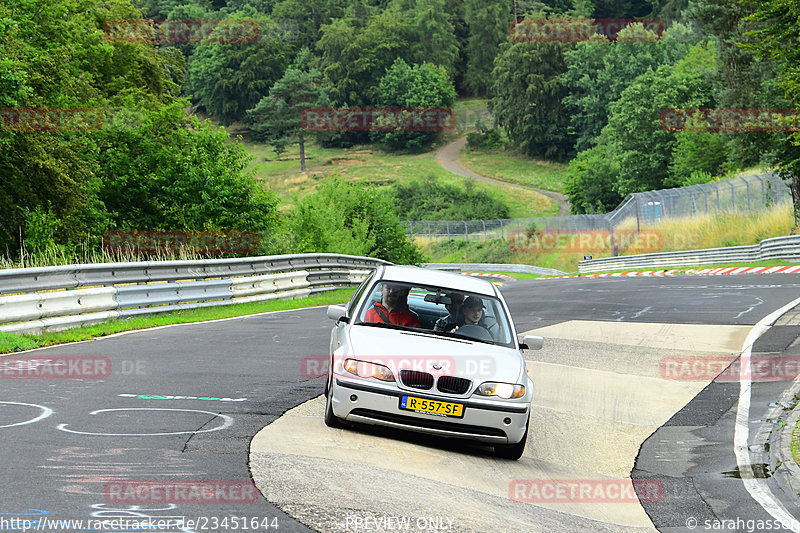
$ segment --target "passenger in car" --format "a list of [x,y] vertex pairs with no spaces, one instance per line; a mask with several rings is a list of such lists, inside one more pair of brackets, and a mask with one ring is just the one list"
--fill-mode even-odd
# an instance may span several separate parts
[[388,323],[418,328],[421,327],[419,316],[408,307],[407,300],[410,288],[401,284],[389,283],[383,283],[381,289],[382,298],[380,302],[375,302],[372,308],[367,311],[363,322],[382,323]]
[[464,316],[461,310],[465,296],[461,293],[456,292],[452,292],[445,295],[450,299],[451,303],[449,304],[444,304],[449,313],[447,316],[439,318],[434,325],[434,331],[445,332],[449,332],[453,330],[457,327],[464,324]]

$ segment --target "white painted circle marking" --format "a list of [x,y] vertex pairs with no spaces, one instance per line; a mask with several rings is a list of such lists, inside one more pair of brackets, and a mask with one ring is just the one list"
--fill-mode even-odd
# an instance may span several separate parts
[[0,428],[5,428],[25,425],[33,423],[48,417],[53,414],[52,410],[46,407],[36,404],[18,402],[0,401],[0,404],[15,405],[20,405],[24,406],[37,408],[43,411],[39,416],[32,419],[25,421],[12,424],[4,425],[0,425]]
[[147,433],[104,433],[86,432],[68,429],[66,424],[59,424],[56,428],[62,431],[75,434],[105,436],[153,436],[170,435],[193,434],[218,431],[230,427],[233,423],[233,418],[225,415],[208,411],[189,409],[149,408],[115,408],[98,410],[88,413],[94,415],[101,413],[115,411],[164,411],[187,412],[194,412],[206,414],[221,418],[225,421],[221,426],[211,429],[175,432]]

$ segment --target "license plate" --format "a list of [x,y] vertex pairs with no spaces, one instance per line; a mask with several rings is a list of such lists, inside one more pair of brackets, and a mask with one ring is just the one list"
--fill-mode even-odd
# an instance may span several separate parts
[[464,407],[462,404],[452,403],[406,396],[402,396],[400,402],[400,409],[409,410],[422,413],[440,416],[462,418],[464,415]]

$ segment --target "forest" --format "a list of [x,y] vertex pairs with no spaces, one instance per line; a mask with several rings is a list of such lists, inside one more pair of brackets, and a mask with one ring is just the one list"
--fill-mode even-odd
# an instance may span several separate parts
[[[0,254],[10,257],[55,247],[66,252],[97,245],[110,230],[248,230],[262,234],[260,253],[327,251],[363,254],[398,262],[419,262],[420,251],[406,238],[394,204],[415,204],[375,187],[331,179],[289,212],[281,212],[276,195],[248,171],[249,155],[229,129],[244,128],[252,140],[267,143],[279,154],[295,144],[314,142],[329,148],[373,144],[406,154],[427,149],[439,136],[431,131],[312,131],[302,126],[303,109],[335,107],[448,108],[463,96],[488,98],[493,122],[479,125],[472,144],[493,143],[501,135],[512,148],[529,157],[569,164],[566,189],[574,213],[599,213],[613,209],[628,193],[698,183],[760,164],[776,168],[791,184],[796,206],[800,205],[800,154],[797,134],[790,131],[728,131],[665,128],[661,118],[665,109],[795,109],[800,99],[800,0],[0,0]],[[514,25],[542,19],[626,19],[626,24],[612,40],[599,34],[584,40],[538,40],[514,38]],[[228,38],[165,38],[169,32],[154,33],[152,20],[169,29],[168,21],[216,21],[213,31]],[[50,109],[62,110],[59,128],[30,128],[13,119]],[[87,110],[101,113],[102,119],[87,126]],[[641,21],[659,20],[658,35]]]

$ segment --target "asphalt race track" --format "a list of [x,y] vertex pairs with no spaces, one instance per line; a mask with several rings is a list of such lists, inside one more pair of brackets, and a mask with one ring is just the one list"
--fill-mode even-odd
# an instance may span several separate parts
[[[753,381],[746,420],[741,420],[740,382],[729,377],[670,375],[664,363],[700,356],[734,364],[753,325],[800,296],[800,276],[779,274],[707,277],[559,279],[510,283],[503,287],[519,332],[536,331],[546,337],[545,350],[526,353],[536,385],[535,410],[525,456],[518,463],[495,458],[483,447],[366,428],[334,430],[322,425],[318,363],[325,358],[331,324],[321,307],[198,324],[166,327],[25,353],[27,359],[41,362],[89,359],[103,367],[97,375],[21,377],[14,374],[14,356],[0,356],[0,436],[4,482],[0,497],[0,532],[29,530],[47,520],[83,520],[60,528],[39,526],[43,531],[487,531],[701,531],[715,520],[768,521],[781,510],[800,517],[797,501],[756,462],[759,440],[774,423],[774,403],[793,383],[794,375],[776,380]],[[643,487],[655,490],[644,503],[606,494],[565,499],[528,489],[567,482],[617,489],[633,476],[641,500]],[[800,356],[793,344],[800,332],[794,313],[788,313],[752,348],[752,358]],[[148,497],[125,490],[146,485],[203,484],[217,488],[210,497],[199,500],[150,491]],[[756,476],[741,475],[734,447],[738,415],[745,428],[752,468]],[[134,525],[149,518],[166,520],[162,529]]]

